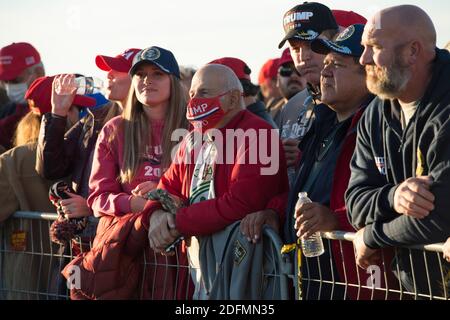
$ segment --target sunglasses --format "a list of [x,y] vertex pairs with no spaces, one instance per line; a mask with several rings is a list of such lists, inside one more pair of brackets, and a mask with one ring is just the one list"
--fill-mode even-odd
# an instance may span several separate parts
[[279,68],[279,75],[283,77],[289,77],[295,72],[299,77],[300,75],[298,71],[297,71],[295,67],[289,67],[283,66]]

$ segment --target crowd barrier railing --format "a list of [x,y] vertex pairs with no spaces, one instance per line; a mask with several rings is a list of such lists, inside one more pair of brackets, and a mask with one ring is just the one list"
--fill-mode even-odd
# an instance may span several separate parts
[[[379,262],[365,270],[356,266],[352,241],[355,235],[351,232],[335,231],[322,234],[326,251],[322,257],[297,259],[298,254],[281,254],[282,242],[277,233],[270,228],[264,227],[264,240],[272,243],[266,254],[273,265],[263,269],[271,271],[264,275],[263,283],[273,282],[268,295],[269,299],[338,300],[403,300],[424,299],[449,300],[450,272],[449,264],[442,258],[443,244],[433,244],[380,250]],[[49,236],[50,225],[58,216],[54,213],[45,213],[18,211],[9,219],[0,225],[0,299],[69,299],[69,292],[66,282],[60,272],[65,265],[75,257],[72,249],[52,243]],[[138,296],[142,299],[192,299],[193,293],[192,277],[196,272],[187,259],[186,247],[178,247],[173,256],[167,257],[148,250],[143,255],[143,267]]]

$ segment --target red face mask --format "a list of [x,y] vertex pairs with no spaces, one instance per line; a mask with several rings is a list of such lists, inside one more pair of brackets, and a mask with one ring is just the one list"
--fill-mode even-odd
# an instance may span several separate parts
[[205,131],[209,129],[213,128],[218,124],[225,114],[225,113],[221,107],[220,98],[226,94],[226,93],[214,97],[208,98],[192,98],[189,102],[187,108],[186,117],[188,121],[192,124],[195,130]]

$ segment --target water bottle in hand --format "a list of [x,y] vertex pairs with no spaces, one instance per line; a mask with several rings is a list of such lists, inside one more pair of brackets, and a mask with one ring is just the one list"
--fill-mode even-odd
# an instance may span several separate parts
[[[306,239],[302,239],[301,242],[302,251],[305,257],[314,257],[322,255],[324,252],[324,247],[320,232],[313,233],[313,235]],[[295,207],[294,218],[295,220],[295,214],[301,205],[305,203],[313,203],[308,197],[307,192],[298,192],[298,200]]]
[[57,78],[55,85],[55,90],[58,95],[70,95],[75,91],[76,94],[81,95],[101,93],[101,94],[105,95],[104,83],[101,79],[94,77],[83,77],[85,76],[77,77],[70,76],[58,79]]
[[75,81],[77,88],[76,94],[81,95],[91,94],[102,93],[104,96],[104,84],[102,80],[98,78],[94,77],[76,77]]

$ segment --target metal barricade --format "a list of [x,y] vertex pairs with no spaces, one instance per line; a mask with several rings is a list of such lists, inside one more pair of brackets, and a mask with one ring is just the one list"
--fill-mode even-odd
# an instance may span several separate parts
[[358,267],[354,258],[353,241],[355,234],[351,232],[336,231],[323,233],[322,234],[326,250],[323,256],[312,258],[302,258],[301,277],[301,284],[295,283],[297,293],[300,285],[302,294],[301,299],[310,300],[324,299],[341,300],[396,300],[429,299],[448,300],[450,283],[450,265],[442,258],[443,244],[418,245],[401,248],[386,248],[380,251],[379,262],[370,266],[366,271]]
[[58,271],[64,265],[64,259],[71,258],[64,254],[61,247],[51,242],[49,236],[49,230],[51,222],[56,219],[57,215],[50,213],[26,212],[17,212],[0,226],[0,299],[67,299],[67,290],[64,290],[62,278]]
[[[388,300],[411,299],[449,299],[450,273],[449,264],[442,259],[442,244],[387,249],[381,250],[380,262],[366,270],[357,267],[355,262],[352,241],[355,233],[338,231],[322,233],[327,254],[320,258],[302,259],[302,272],[298,278],[296,262],[291,256],[279,253],[283,244],[276,232],[266,226],[263,230],[263,239],[270,243],[266,252],[268,265],[264,270],[264,283],[271,282],[269,296],[284,300],[293,299],[300,286],[302,294],[301,298],[306,300],[325,299],[343,299],[362,300],[381,299]],[[0,299],[69,299],[69,293],[65,280],[59,272],[75,256],[71,246],[65,248],[51,242],[49,236],[50,225],[57,217],[57,213],[17,212],[0,226]],[[185,246],[179,246],[173,256],[163,256],[147,249],[143,255],[142,277],[138,289],[140,299],[192,299],[193,293],[192,268],[189,264]]]
[[[57,214],[33,212],[17,212],[0,226],[0,299],[69,299],[69,293],[65,279],[60,273],[66,264],[74,258],[74,253],[71,246],[66,247],[54,244],[50,240],[49,233],[50,225],[57,218]],[[142,280],[138,287],[140,299],[192,299],[193,293],[193,282],[191,278],[192,268],[188,261],[185,246],[180,246],[175,251],[173,256],[163,256],[147,249],[143,255],[143,265]],[[272,283],[267,294],[269,298],[276,297],[283,299],[288,299],[289,281],[287,273],[291,273],[291,269],[287,269],[285,258],[279,254],[282,243],[277,234],[271,228],[264,228],[264,240],[270,243],[268,252],[266,252],[268,264],[264,276],[263,284]],[[12,236],[19,232],[26,235],[26,243],[22,248],[12,247]]]

